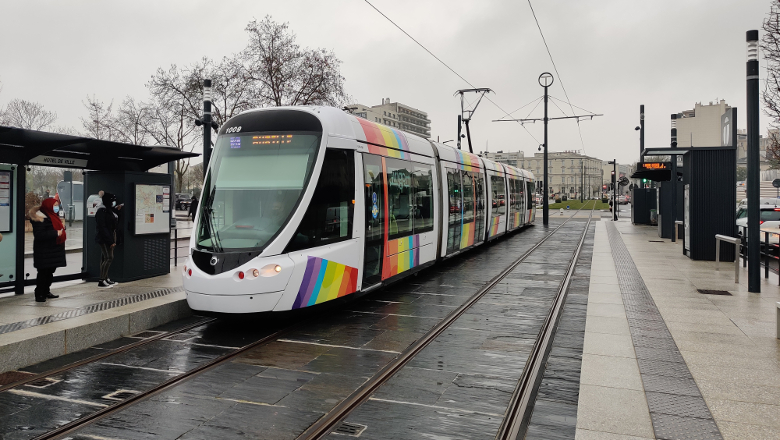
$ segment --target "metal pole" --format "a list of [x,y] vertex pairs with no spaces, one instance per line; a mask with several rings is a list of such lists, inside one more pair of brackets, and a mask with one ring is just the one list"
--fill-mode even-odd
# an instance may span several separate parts
[[746,34],[748,60],[746,65],[747,99],[747,182],[748,214],[747,218],[748,228],[748,292],[760,293],[760,238],[759,217],[760,213],[759,200],[760,196],[759,169],[760,162],[759,155],[759,79],[758,46],[758,30],[749,30]]
[[203,107],[203,127],[204,131],[203,164],[204,176],[207,171],[210,162],[211,152],[211,132],[212,128],[211,99],[211,89],[212,83],[211,79],[204,79],[203,86],[204,84]]
[[584,200],[583,194],[584,188],[584,163],[582,157],[581,160],[581,173],[580,200],[581,204]]
[[544,150],[543,154],[544,170],[543,176],[544,186],[543,211],[543,225],[548,227],[549,221],[549,204],[548,197],[549,199],[548,184],[548,88],[546,85],[544,88]]
[[615,158],[613,161],[613,173],[612,177],[613,195],[613,222],[618,220],[617,208],[618,210],[616,192],[617,194],[617,163]]
[[18,165],[16,168],[16,180],[15,185],[16,195],[15,206],[16,212],[15,221],[16,225],[14,230],[16,239],[16,263],[14,279],[14,289],[16,295],[24,294],[24,260],[25,238],[25,211],[26,173],[26,165]]
[[[671,177],[672,197],[672,207],[671,211],[672,219],[675,230],[676,230],[677,226],[675,222],[677,221],[677,155],[671,155],[671,171],[672,179]],[[677,148],[677,135],[676,122],[677,114],[671,114],[671,121],[672,126],[671,131],[671,148]],[[671,242],[676,242],[675,233],[672,234]]]
[[457,147],[459,151],[461,148],[461,142],[462,122],[462,116],[458,114],[458,122],[457,141]]
[[641,154],[644,149],[644,105],[640,105],[640,160],[641,158]]

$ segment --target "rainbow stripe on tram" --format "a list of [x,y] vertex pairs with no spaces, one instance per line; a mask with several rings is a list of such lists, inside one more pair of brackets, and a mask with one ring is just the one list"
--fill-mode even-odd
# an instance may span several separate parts
[[358,269],[321,258],[309,256],[302,283],[292,308],[296,309],[311,306],[356,292],[357,287]]
[[459,163],[458,165],[460,170],[479,172],[481,169],[481,164],[478,156],[461,150],[454,150],[459,156]]
[[382,278],[383,280],[399,274],[419,265],[419,258],[420,234],[393,240],[387,241],[387,251],[383,261]]
[[514,221],[513,228],[515,228],[519,227],[520,223],[520,212],[516,212],[515,214],[514,212]]
[[473,245],[475,238],[475,222],[461,224],[461,236],[460,249],[463,249]]
[[497,216],[492,218],[490,228],[490,237],[497,236],[500,217],[498,216]]
[[398,130],[382,125],[371,122],[361,118],[357,117],[357,120],[361,126],[365,135],[369,153],[376,154],[388,157],[406,159],[410,158],[408,144],[404,134]]

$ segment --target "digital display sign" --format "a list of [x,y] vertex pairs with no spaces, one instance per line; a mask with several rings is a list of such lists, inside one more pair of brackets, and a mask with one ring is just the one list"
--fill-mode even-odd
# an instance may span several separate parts
[[291,143],[294,135],[257,135],[252,137],[252,144],[255,145],[282,144]]
[[654,170],[667,170],[671,168],[669,162],[641,162],[637,164],[637,169]]
[[241,148],[241,138],[239,137],[230,137],[230,148],[232,149],[236,149]]

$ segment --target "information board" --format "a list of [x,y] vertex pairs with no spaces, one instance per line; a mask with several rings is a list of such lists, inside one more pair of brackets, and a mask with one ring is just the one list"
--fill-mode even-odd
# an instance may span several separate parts
[[170,233],[170,185],[159,185],[135,184],[135,223],[134,234],[139,235],[147,234]]
[[12,232],[12,204],[13,190],[12,171],[1,170],[0,173],[0,233],[5,233]]

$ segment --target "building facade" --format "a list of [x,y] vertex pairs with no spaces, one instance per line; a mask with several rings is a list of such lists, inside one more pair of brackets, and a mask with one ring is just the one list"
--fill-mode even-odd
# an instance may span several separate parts
[[430,127],[431,121],[429,120],[426,112],[398,102],[390,102],[390,98],[383,98],[382,104],[370,107],[360,104],[354,104],[346,106],[354,115],[373,122],[379,123],[426,138],[430,138]]
[[[566,195],[571,198],[578,198],[581,192],[584,197],[598,197],[601,193],[601,188],[603,180],[602,160],[592,157],[573,152],[548,152],[548,190],[551,195]],[[543,176],[543,153],[536,153],[531,157],[525,157],[523,152],[507,152],[499,151],[495,153],[484,153],[483,156],[491,160],[507,164],[531,171],[536,177],[539,187],[536,192],[541,192],[541,180]]]
[[722,137],[721,128],[721,117],[727,110],[731,108],[723,99],[716,103],[710,102],[707,106],[697,102],[693,110],[686,110],[677,114],[676,124],[677,132],[677,141],[678,147],[707,147],[720,146]]

